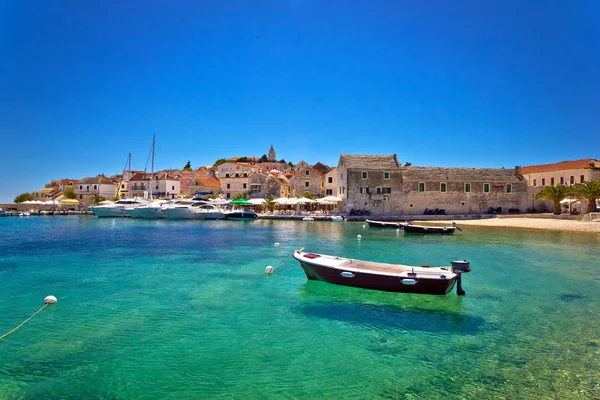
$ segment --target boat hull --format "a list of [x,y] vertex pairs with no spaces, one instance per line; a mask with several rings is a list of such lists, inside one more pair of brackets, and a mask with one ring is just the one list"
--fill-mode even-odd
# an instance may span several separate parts
[[200,219],[201,217],[197,211],[190,208],[173,208],[169,209],[165,209],[164,212],[168,219]]
[[457,228],[453,226],[445,227],[423,226],[419,226],[413,225],[408,224],[403,227],[404,231],[408,233],[436,234],[453,234]]
[[235,212],[226,213],[225,215],[225,219],[229,220],[240,221],[250,221],[254,220],[258,218],[258,216],[256,213],[248,211],[233,211]]
[[103,207],[93,207],[89,209],[94,213],[95,216],[100,217],[125,217],[127,216],[124,209],[116,207],[107,208]]
[[367,224],[368,223],[369,227],[389,228],[398,229],[402,229],[406,224],[407,223],[392,222],[378,221],[370,220],[366,220]]
[[306,258],[303,253],[294,252],[294,256],[299,262],[309,280],[316,280],[338,285],[389,292],[422,294],[439,295],[445,295],[453,289],[460,275],[452,272],[448,270],[446,279],[441,279],[439,275],[428,277],[418,273],[413,276],[409,274],[389,274],[345,268],[340,268],[323,265]]
[[223,219],[224,217],[224,213],[222,212],[216,211],[212,212],[211,211],[207,212],[200,212],[201,216],[200,218],[208,220],[214,220]]
[[140,208],[142,209],[138,209],[138,213],[137,217],[139,218],[156,219],[163,219],[167,218],[167,217],[161,208]]

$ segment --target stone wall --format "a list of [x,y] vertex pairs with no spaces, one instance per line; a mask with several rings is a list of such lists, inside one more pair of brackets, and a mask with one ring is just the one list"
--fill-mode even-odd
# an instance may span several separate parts
[[513,185],[511,193],[506,193],[506,183],[490,182],[490,192],[483,192],[484,182],[471,182],[471,192],[465,192],[465,182],[446,182],[446,193],[440,190],[441,181],[430,181],[426,183],[424,192],[418,192],[418,182],[405,182],[402,192],[400,213],[423,214],[426,209],[444,209],[447,214],[478,214],[488,212],[489,208],[502,208],[502,212],[506,212],[510,209],[517,209],[521,212],[526,212],[528,207],[528,190],[525,182],[509,182]]
[[56,204],[58,205],[35,204],[13,204],[0,204],[0,209],[3,209],[5,211],[20,211],[20,212],[33,210],[44,211],[57,211],[80,210],[86,210],[88,206],[82,205],[64,205]]
[[[385,171],[373,170],[367,171],[367,179],[362,179],[362,171],[354,170],[347,170],[347,192],[346,207],[347,211],[354,209],[364,209],[369,210],[375,214],[395,214],[400,213],[403,208],[401,195],[402,189],[402,175],[399,170]],[[384,172],[390,172],[389,180],[384,178]],[[361,191],[362,188],[368,188],[368,193],[364,193],[365,189]],[[389,193],[383,193],[388,191],[383,188],[389,188]],[[379,193],[377,188],[380,188]]]
[[[324,176],[315,170],[309,167],[302,170],[298,172],[295,176],[295,184],[294,189],[296,197],[301,197],[307,192],[314,196],[323,197],[324,195]],[[306,182],[309,182],[309,187],[306,187]]]

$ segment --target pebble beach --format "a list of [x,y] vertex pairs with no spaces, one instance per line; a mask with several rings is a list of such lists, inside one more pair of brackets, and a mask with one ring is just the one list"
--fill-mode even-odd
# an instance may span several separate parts
[[531,218],[493,218],[487,219],[457,221],[458,227],[467,225],[472,226],[497,227],[521,228],[564,231],[589,232],[596,232],[600,233],[600,222],[595,222],[553,219]]

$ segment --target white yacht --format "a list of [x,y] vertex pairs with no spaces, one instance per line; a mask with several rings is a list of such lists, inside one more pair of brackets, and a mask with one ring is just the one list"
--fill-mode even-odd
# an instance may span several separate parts
[[110,204],[91,207],[88,209],[91,211],[98,217],[127,217],[126,210],[131,209],[145,205],[149,204],[149,201],[142,198],[125,198],[127,199],[122,199]]
[[193,199],[187,200],[181,200],[168,207],[164,208],[164,212],[168,219],[199,219],[203,217],[200,214],[200,206],[208,204],[206,201],[197,200]]
[[168,217],[164,214],[164,209],[171,206],[174,202],[170,200],[156,200],[152,202],[152,203],[131,209],[126,210],[126,214],[133,218],[163,219]]
[[198,212],[200,220],[201,219],[213,220],[222,219],[225,217],[225,211],[212,204],[203,204],[198,207]]
[[0,217],[2,216],[6,216],[6,212],[2,209],[0,207]]

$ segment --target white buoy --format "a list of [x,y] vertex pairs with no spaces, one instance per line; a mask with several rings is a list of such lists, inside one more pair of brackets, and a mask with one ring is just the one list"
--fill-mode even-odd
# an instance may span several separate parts
[[272,266],[267,266],[265,269],[265,273],[268,274],[272,274],[273,270],[274,270]]
[[279,242],[275,242],[274,245],[275,247],[279,247],[280,245],[280,243]]
[[359,233],[357,236],[357,240],[361,240],[362,237]]
[[398,228],[397,227],[396,232],[400,232],[400,229]]
[[44,302],[44,304],[55,304],[57,302],[57,298],[54,296],[50,295],[50,296],[45,297]]
[[363,229],[366,228],[366,224],[363,224],[362,227]]

